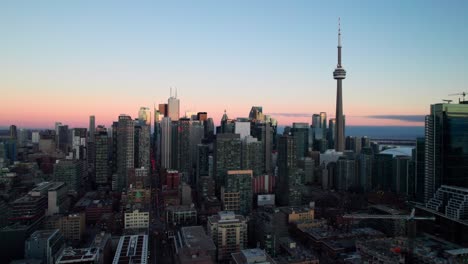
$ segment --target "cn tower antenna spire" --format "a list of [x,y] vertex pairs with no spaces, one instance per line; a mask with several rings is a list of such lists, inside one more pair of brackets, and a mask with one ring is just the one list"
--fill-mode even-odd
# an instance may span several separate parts
[[338,28],[338,47],[341,47],[341,28],[340,17],[338,22],[339,26],[338,24],[339,27]]

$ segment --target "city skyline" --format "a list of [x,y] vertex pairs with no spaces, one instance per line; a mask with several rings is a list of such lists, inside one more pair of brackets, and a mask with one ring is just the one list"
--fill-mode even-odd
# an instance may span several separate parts
[[409,3],[401,2],[391,3],[363,2],[359,4],[340,2],[324,5],[306,2],[295,2],[290,5],[277,2],[261,3],[206,3],[178,5],[144,2],[139,5],[72,3],[35,3],[25,6],[13,2],[2,4],[0,32],[7,36],[8,41],[0,43],[0,55],[5,58],[0,64],[0,86],[6,88],[0,103],[0,128],[11,124],[31,128],[50,128],[57,120],[74,127],[87,127],[88,116],[96,115],[96,124],[110,125],[123,113],[135,118],[140,107],[167,102],[170,86],[178,87],[182,115],[187,111],[204,111],[218,123],[225,109],[229,117],[246,117],[251,105],[262,105],[265,112],[276,118],[280,125],[289,125],[293,122],[311,122],[311,114],[326,111],[331,118],[335,115],[334,104],[336,94],[334,81],[330,77],[336,62],[336,33],[338,16],[342,18],[344,67],[351,73],[344,90],[344,110],[347,125],[423,125],[423,119],[410,119],[430,112],[427,105],[447,99],[458,99],[447,94],[461,92],[465,85],[459,76],[467,67],[467,63],[459,58],[468,55],[463,46],[467,37],[465,10],[468,5],[460,0],[451,6],[435,2],[429,5],[421,1]]

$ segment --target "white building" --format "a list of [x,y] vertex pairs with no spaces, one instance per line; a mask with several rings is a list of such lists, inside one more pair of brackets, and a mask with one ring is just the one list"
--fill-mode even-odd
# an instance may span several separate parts
[[149,226],[149,214],[148,210],[140,209],[132,208],[134,209],[129,210],[124,213],[124,225],[125,229],[129,229],[148,228]]

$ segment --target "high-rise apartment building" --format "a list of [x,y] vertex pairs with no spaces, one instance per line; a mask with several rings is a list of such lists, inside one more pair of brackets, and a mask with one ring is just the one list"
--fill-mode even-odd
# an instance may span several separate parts
[[237,215],[231,211],[222,211],[215,215],[208,217],[207,230],[208,228],[208,235],[212,237],[213,241],[217,247],[217,259],[218,263],[229,263],[232,253],[240,252],[242,249],[246,248],[247,242],[247,234],[248,228],[246,219],[241,215]]
[[356,178],[357,167],[356,160],[352,158],[347,158],[341,157],[337,162],[337,189],[341,191],[346,191],[351,187],[356,185]]
[[128,170],[134,168],[134,122],[130,116],[126,115],[120,115],[119,118],[117,128],[117,169],[116,190],[120,191],[123,189],[128,187]]
[[295,139],[294,137],[288,135],[280,137],[278,144],[278,177],[279,181],[277,187],[277,195],[279,204],[284,205],[297,205],[301,203],[301,197],[299,188],[298,188],[301,182],[300,176],[297,172],[297,153]]
[[109,163],[109,140],[107,131],[105,127],[99,126],[96,131],[94,136],[95,138],[95,178],[96,184],[102,186],[109,185],[109,178],[110,174]]
[[227,172],[225,185],[222,191],[222,200],[225,211],[234,211],[243,215],[247,215],[251,212],[253,205],[253,192],[252,184],[253,178],[253,170],[232,170]]
[[242,145],[239,134],[219,134],[216,136],[216,140],[214,144],[214,173],[213,173],[216,184],[216,190],[219,191],[221,186],[223,186],[225,182],[225,178],[228,170],[240,170],[242,165],[241,164],[241,155]]
[[134,134],[135,132],[134,153],[134,167],[140,168],[143,167],[149,171],[150,167],[150,151],[151,147],[150,144],[151,138],[150,131],[151,127],[145,123],[139,122],[135,127]]
[[372,149],[368,147],[362,149],[361,153],[359,155],[359,175],[358,182],[361,187],[366,191],[371,191],[374,185],[373,182],[373,175],[375,168],[374,159],[374,155]]
[[242,140],[242,170],[253,170],[253,176],[258,176],[262,174],[264,170],[263,143],[254,138],[249,135]]
[[437,104],[431,105],[430,115],[426,115],[425,124],[425,182],[424,197],[426,202],[433,197],[438,188],[442,185],[461,187],[468,188],[468,137],[465,135],[468,128],[468,102],[463,101],[459,104]]

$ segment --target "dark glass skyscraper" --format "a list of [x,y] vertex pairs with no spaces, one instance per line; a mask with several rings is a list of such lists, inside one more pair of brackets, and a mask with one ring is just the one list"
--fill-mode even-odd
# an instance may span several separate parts
[[459,104],[437,104],[431,105],[431,111],[430,115],[426,116],[425,125],[425,133],[426,137],[425,150],[425,202],[432,198],[436,190],[442,185],[454,186],[468,188],[468,102],[462,102]]
[[96,184],[101,186],[108,185],[109,171],[110,173],[108,160],[109,146],[108,134],[106,128],[102,127],[98,127],[93,138],[95,138],[95,164]]
[[120,115],[117,127],[117,177],[115,180],[115,190],[120,191],[124,188],[128,188],[128,170],[134,168],[134,122],[130,116],[124,115]]

